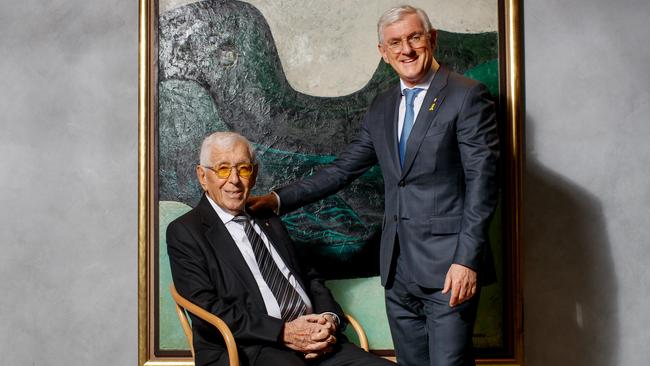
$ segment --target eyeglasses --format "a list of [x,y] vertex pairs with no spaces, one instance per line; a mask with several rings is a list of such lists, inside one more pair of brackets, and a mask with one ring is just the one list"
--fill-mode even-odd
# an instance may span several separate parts
[[385,43],[392,52],[397,53],[401,52],[403,49],[403,44],[405,39],[411,48],[420,48],[425,47],[428,39],[428,34],[416,33],[405,38],[397,39],[392,39]]
[[234,166],[227,164],[223,164],[216,167],[210,167],[204,166],[204,168],[210,169],[216,173],[219,178],[224,179],[229,178],[231,174],[233,168],[235,168],[239,177],[244,178],[250,178],[254,171],[255,165],[250,163],[240,163]]

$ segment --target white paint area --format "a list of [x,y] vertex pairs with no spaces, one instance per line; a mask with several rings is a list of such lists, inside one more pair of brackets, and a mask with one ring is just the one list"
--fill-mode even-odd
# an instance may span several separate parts
[[[269,23],[281,61],[289,83],[297,90],[308,94],[322,96],[336,96],[350,94],[364,86],[372,76],[380,60],[377,48],[376,22],[384,11],[403,2],[394,0],[362,1],[337,1],[335,6],[329,1],[277,0],[248,0],[247,2],[257,7]],[[477,33],[497,30],[497,0],[463,0],[459,1],[427,0],[410,1],[410,3],[425,10],[435,28],[458,33]],[[161,13],[182,5],[195,2],[194,0],[160,0],[160,8]]]

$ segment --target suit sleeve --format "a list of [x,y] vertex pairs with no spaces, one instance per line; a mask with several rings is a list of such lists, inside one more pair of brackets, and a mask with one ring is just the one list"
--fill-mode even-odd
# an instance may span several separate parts
[[306,275],[309,285],[309,291],[311,296],[313,311],[316,314],[327,312],[335,313],[339,319],[339,331],[344,330],[347,324],[347,319],[342,308],[335,300],[329,289],[325,285],[323,279],[317,271],[310,268]]
[[479,268],[485,250],[489,244],[488,231],[489,225],[498,200],[498,168],[499,148],[497,127],[494,106],[487,90],[482,84],[477,84],[468,90],[460,110],[459,118],[457,122],[457,137],[465,180],[465,197],[460,235],[454,257],[453,262],[475,269]]
[[[190,230],[182,222],[174,222],[167,228],[167,237],[168,251],[174,283],[179,293],[190,301],[216,315],[222,319],[230,328],[235,338],[239,341],[250,341],[255,343],[266,342],[278,342],[281,338],[283,326],[283,321],[258,311],[251,311],[244,298],[228,296],[218,290],[224,285],[216,284],[210,277],[206,260],[206,256],[198,242]],[[203,335],[213,333],[205,328],[212,328],[209,324],[193,316],[193,324],[206,331]],[[218,279],[218,281],[226,281],[226,279]],[[220,337],[214,340],[220,341]]]
[[363,121],[360,132],[350,143],[335,161],[319,170],[313,175],[294,182],[275,191],[280,198],[282,215],[335,193],[349,184],[378,162],[368,127],[372,119],[371,106]]
[[330,291],[326,286],[319,272],[312,268],[306,268],[298,262],[298,258],[295,247],[285,227],[277,216],[273,216],[273,226],[278,229],[283,239],[282,242],[286,246],[290,256],[293,267],[298,269],[303,284],[308,287],[306,289],[312,303],[313,312],[317,314],[325,312],[335,313],[339,318],[340,323],[339,330],[343,330],[347,323],[347,319],[342,308],[336,301]]

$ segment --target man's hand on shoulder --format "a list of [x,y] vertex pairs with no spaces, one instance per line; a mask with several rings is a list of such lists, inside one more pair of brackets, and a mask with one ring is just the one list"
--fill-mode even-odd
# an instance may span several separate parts
[[279,208],[279,204],[277,196],[275,193],[272,192],[262,196],[250,196],[247,200],[246,207],[249,212],[253,214],[257,214],[273,212],[277,213]]
[[446,294],[451,290],[450,305],[452,307],[470,299],[476,293],[477,285],[477,275],[475,271],[468,267],[455,263],[451,265],[446,277],[444,287],[441,293]]
[[282,340],[285,346],[293,350],[304,353],[306,359],[316,358],[330,351],[332,346],[337,341],[334,335],[336,328],[326,318],[319,314],[308,314],[300,317],[292,321],[285,323]]

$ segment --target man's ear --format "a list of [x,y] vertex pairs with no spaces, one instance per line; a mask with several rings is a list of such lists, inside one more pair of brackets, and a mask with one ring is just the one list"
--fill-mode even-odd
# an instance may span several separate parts
[[387,56],[385,47],[380,43],[378,43],[377,48],[378,46],[378,50],[382,58],[385,63],[389,64],[389,61]]
[[200,184],[204,191],[207,191],[207,179],[205,170],[201,165],[197,165],[196,168],[196,172],[198,180]]
[[429,39],[432,50],[436,51],[435,50],[437,43],[437,30],[433,28],[432,28],[429,33],[430,39]]

